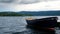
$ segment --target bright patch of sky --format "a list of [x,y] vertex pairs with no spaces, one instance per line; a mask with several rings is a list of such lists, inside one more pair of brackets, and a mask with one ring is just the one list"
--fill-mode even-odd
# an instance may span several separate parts
[[40,11],[53,10],[60,10],[60,0],[0,0],[0,11],[13,11],[17,12],[18,11]]

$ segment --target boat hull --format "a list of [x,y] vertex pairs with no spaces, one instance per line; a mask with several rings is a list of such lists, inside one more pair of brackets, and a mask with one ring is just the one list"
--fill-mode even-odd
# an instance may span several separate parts
[[46,28],[52,28],[56,26],[57,22],[57,17],[48,17],[50,18],[46,18],[38,19],[30,20],[26,20],[28,25],[31,26],[39,27]]

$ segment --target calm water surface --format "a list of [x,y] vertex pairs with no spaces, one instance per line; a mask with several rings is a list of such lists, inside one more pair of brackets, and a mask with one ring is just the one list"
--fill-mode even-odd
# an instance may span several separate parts
[[[17,17],[18,16],[14,17],[0,17],[0,34],[50,34],[51,32],[50,33],[45,31],[42,31],[38,30],[40,31],[32,29],[28,27],[28,29],[26,25],[27,25],[26,20],[26,18],[35,18],[39,19],[40,18],[50,17],[52,16],[23,16],[19,17],[21,16]],[[55,34],[60,34],[60,29],[58,28],[55,29]],[[58,16],[58,17],[60,21],[60,16]],[[54,32],[53,31],[53,33],[54,33]]]

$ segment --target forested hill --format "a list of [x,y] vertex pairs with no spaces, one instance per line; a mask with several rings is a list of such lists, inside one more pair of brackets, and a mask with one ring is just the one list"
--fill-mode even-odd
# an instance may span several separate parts
[[15,12],[0,12],[0,16],[33,16],[30,14],[22,14]]
[[21,12],[17,12],[20,14],[30,14],[34,16],[60,16],[60,11],[45,11],[33,12],[27,12],[29,11],[25,12],[27,11],[23,11]]

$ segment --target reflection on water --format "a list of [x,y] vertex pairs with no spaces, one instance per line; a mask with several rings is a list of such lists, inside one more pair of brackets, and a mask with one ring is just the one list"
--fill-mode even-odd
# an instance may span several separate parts
[[55,31],[43,30],[38,29],[28,26],[26,26],[26,29],[28,29],[22,32],[17,32],[11,34],[55,34]]

